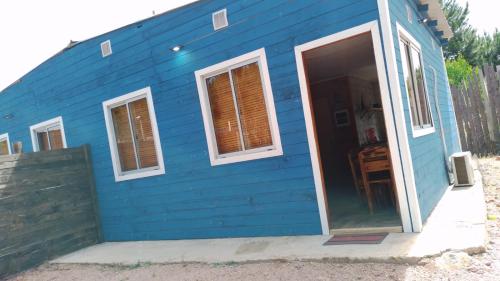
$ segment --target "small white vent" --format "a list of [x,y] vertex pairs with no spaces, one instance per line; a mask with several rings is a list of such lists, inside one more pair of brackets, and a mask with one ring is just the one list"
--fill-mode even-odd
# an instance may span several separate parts
[[101,43],[101,49],[102,57],[106,57],[112,54],[112,51],[111,44],[110,40],[108,40]]
[[218,30],[220,29],[228,26],[227,14],[227,10],[225,9],[212,13],[212,18],[214,30]]
[[409,23],[412,23],[413,21],[413,15],[411,7],[408,5],[406,5],[407,18]]

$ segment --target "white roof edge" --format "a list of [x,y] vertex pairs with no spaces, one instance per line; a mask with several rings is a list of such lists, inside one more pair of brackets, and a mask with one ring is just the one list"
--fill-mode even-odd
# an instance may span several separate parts
[[436,25],[437,30],[442,31],[443,33],[443,38],[448,39],[452,38],[453,37],[453,33],[440,4],[438,0],[418,0],[419,3],[423,5],[428,5],[428,12],[427,10],[428,15],[431,20],[437,20],[437,27]]

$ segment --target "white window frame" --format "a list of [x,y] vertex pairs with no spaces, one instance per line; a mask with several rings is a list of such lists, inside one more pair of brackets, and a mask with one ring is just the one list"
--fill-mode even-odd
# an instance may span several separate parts
[[8,150],[8,155],[11,155],[12,153],[9,137],[8,133],[4,133],[6,134],[0,134],[0,142],[5,141],[7,142]]
[[[195,74],[200,101],[210,160],[212,166],[240,162],[278,156],[283,155],[282,147],[274,102],[266,56],[265,49],[261,48],[252,52],[225,61],[194,72]],[[272,140],[273,144],[270,146],[219,155],[218,151],[209,99],[205,80],[208,78],[257,61],[259,66],[265,103],[267,111]]]
[[32,143],[33,151],[36,152],[40,151],[37,135],[37,133],[41,130],[46,130],[50,128],[55,126],[59,126],[60,127],[63,145],[63,148],[67,148],[67,144],[65,134],[63,122],[63,120],[61,116],[54,118],[34,125],[30,126],[30,131]]
[[[165,169],[157,122],[150,86],[142,89],[102,102],[110,150],[114,174],[116,182],[154,176],[165,174]],[[121,167],[118,150],[116,142],[114,127],[111,113],[111,109],[143,98],[146,98],[149,112],[156,152],[157,158],[158,166],[123,172],[121,171]]]
[[[427,86],[424,61],[423,60],[424,55],[423,55],[421,46],[419,42],[406,30],[398,23],[397,24],[398,42],[400,50],[400,56],[402,69],[400,70],[404,72],[404,65],[402,65],[403,57],[403,45],[402,40],[408,41],[412,45],[417,49],[420,55],[420,61],[422,69],[424,87],[425,93],[427,100],[427,105],[429,112],[431,121],[431,125],[423,128],[416,128],[413,124],[412,110],[409,97],[407,87],[405,82],[404,87],[406,91],[410,120],[410,124],[412,131],[413,138],[416,138],[431,134],[435,132],[435,125],[433,117],[432,109],[430,103],[429,92]],[[417,89],[414,90],[417,91]]]

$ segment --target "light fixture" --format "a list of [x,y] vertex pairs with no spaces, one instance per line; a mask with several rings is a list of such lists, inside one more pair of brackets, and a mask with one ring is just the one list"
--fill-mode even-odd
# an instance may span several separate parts
[[173,52],[177,52],[181,50],[183,46],[179,45],[177,45],[171,48],[171,49]]
[[421,18],[417,21],[421,24],[423,24],[428,22],[428,18]]

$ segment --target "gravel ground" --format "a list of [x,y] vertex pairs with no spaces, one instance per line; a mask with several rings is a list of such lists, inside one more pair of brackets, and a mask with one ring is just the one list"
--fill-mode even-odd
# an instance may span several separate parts
[[271,262],[240,264],[177,264],[163,265],[141,264],[134,266],[64,265],[52,265],[46,264],[13,277],[9,280],[59,280],[63,281],[76,280],[177,280],[266,280],[368,280],[372,281],[383,280],[499,280],[500,272],[500,220],[496,218],[500,205],[500,159],[491,158],[479,159],[479,167],[482,173],[488,209],[489,219],[487,224],[490,240],[485,253],[472,256],[462,252],[448,252],[438,257],[423,260],[417,265],[370,263],[295,262]]

